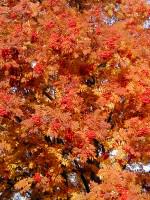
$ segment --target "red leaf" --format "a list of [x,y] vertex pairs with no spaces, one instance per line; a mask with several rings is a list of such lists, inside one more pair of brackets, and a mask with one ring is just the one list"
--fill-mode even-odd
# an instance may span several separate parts
[[0,108],[0,116],[3,117],[8,115],[8,113],[5,108],[1,107]]
[[41,177],[40,173],[37,172],[37,174],[36,172],[33,178],[36,183],[40,183],[41,181]]

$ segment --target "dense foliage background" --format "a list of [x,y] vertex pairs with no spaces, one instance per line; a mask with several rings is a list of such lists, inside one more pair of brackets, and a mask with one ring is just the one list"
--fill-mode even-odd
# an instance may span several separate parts
[[150,200],[150,195],[150,82],[150,8],[149,1],[140,0],[40,0],[0,0],[0,7],[0,142],[0,200],[70,200]]

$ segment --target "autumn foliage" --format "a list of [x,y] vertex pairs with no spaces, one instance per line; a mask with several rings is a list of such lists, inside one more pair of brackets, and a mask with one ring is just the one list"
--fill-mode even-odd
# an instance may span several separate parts
[[[5,200],[11,199],[18,200],[14,195],[19,194],[25,200],[110,200],[150,200],[150,170],[145,171],[142,166],[150,164],[150,36],[150,6],[146,0],[47,0],[0,0],[0,7],[0,199]],[[142,167],[133,169],[133,165]]]

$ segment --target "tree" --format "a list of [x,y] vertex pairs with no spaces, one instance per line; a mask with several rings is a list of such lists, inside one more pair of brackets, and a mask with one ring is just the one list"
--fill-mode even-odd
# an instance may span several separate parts
[[93,200],[97,199],[108,200],[146,200],[150,198],[149,192],[150,188],[150,177],[144,167],[148,165],[150,158],[150,119],[149,115],[150,107],[150,71],[149,60],[150,56],[149,21],[150,7],[146,1],[112,0],[101,1],[97,0],[76,0],[72,1],[62,0],[3,0],[0,4],[0,49],[1,53],[0,62],[0,147],[1,156],[0,160],[1,164],[0,171],[0,191],[1,199],[12,199],[17,192],[29,199],[51,200],[62,199],[82,199]]

